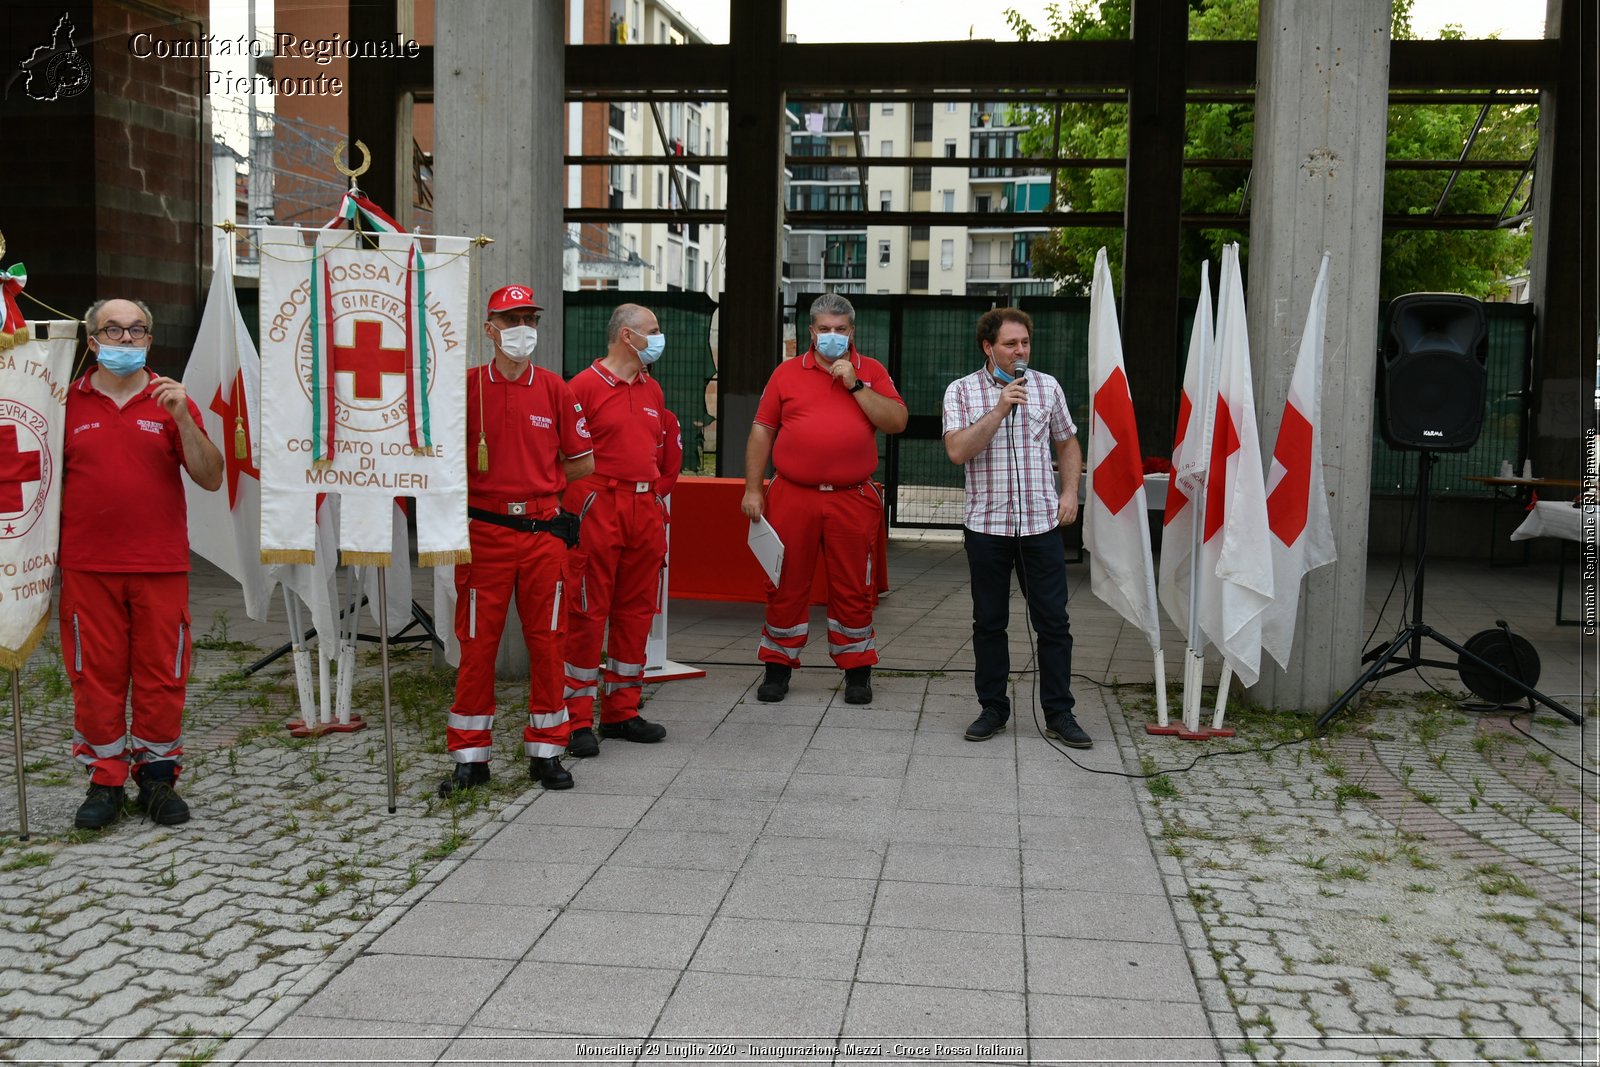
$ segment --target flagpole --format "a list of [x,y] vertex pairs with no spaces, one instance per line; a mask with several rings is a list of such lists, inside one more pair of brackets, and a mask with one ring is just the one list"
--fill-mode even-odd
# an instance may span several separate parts
[[1221,731],[1233,672],[1229,661],[1224,656],[1216,697],[1212,733],[1215,734]]
[[315,726],[315,710],[311,685],[310,668],[303,642],[303,627],[297,601],[285,583],[282,588],[291,634],[291,651],[301,712],[301,724],[308,732]]
[[336,650],[338,658],[338,690],[336,706],[336,713],[339,723],[347,726],[351,723],[353,679],[356,643],[359,623],[361,588],[361,567],[351,567],[347,574],[351,590],[347,638],[345,621],[341,620],[339,631],[339,642]]
[[388,812],[393,815],[397,809],[397,794],[393,726],[391,710],[389,662],[389,643],[387,611],[387,566],[379,566],[378,598],[379,602],[381,666],[388,795]]
[[15,769],[18,794],[19,840],[25,842],[30,840],[28,825],[21,717],[20,686],[20,670],[14,667],[11,672],[11,680],[13,707]]

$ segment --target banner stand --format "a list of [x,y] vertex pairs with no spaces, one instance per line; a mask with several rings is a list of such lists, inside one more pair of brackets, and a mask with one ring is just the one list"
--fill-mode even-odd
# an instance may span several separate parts
[[387,597],[387,566],[379,566],[380,576],[378,584],[379,616],[385,620],[380,640],[385,746],[386,754],[388,814],[394,814],[397,809],[397,791],[393,725],[391,708]]
[[11,672],[11,680],[14,730],[14,756],[18,796],[19,840],[25,842],[30,840],[28,825],[21,716],[20,685],[20,670],[14,668]]
[[658,585],[657,612],[653,619],[646,645],[644,680],[648,684],[706,677],[706,670],[670,660],[667,656],[667,637],[671,528],[671,494],[664,500],[668,518],[666,528],[667,550],[659,576]]

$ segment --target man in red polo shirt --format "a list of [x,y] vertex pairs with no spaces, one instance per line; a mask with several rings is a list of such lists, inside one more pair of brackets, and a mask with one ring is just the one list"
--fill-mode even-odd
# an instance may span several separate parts
[[[646,369],[664,352],[665,338],[654,312],[635,304],[620,304],[607,324],[607,354],[571,379],[571,389],[583,407],[595,454],[594,474],[568,486],[563,506],[582,518],[582,546],[573,555],[572,619],[566,642],[566,708],[573,724],[569,751],[578,758],[599,755],[592,712],[597,694],[601,697],[599,736],[643,743],[660,742],[667,730],[639,716],[646,643],[657,604],[665,550],[664,495],[669,492],[681,466],[681,447],[660,386]],[[604,677],[599,670],[602,642],[607,652]]]
[[523,735],[532,778],[551,790],[572,788],[573,778],[559,761],[567,746],[568,718],[562,699],[562,648],[570,593],[564,581],[569,545],[576,540],[576,517],[559,513],[559,498],[569,481],[591,473],[595,464],[581,406],[558,374],[532,364],[542,309],[528,286],[508,285],[491,294],[484,331],[496,348],[492,362],[469,371],[467,397],[468,514],[472,562],[455,567],[455,628],[461,651],[455,696],[447,721],[447,747],[456,767],[438,789],[441,796],[488,782],[495,700],[495,662],[510,602],[514,592],[530,660],[529,719]]
[[[854,705],[871,703],[871,666],[878,661],[871,615],[875,600],[871,555],[883,520],[881,495],[870,479],[877,464],[876,432],[901,433],[909,414],[884,366],[856,351],[853,342],[854,307],[842,296],[826,293],[811,304],[810,350],[776,368],[763,393],[746,448],[746,490],[740,508],[752,522],[764,513],[785,546],[784,563],[777,587],[768,584],[768,604],[758,657],[767,666],[756,696],[763,702],[782,701],[808,636],[810,591],[819,548],[825,557],[829,579],[827,632],[831,657],[845,673],[845,701]],[[764,499],[760,485],[770,456],[776,472]]]
[[[84,316],[89,347],[98,365],[72,385],[67,398],[61,507],[61,647],[74,698],[73,756],[91,770],[88,794],[74,817],[77,828],[102,829],[121,815],[130,767],[138,785],[137,805],[156,823],[172,826],[189,820],[189,806],[174,792],[182,753],[182,718],[192,647],[188,601],[189,552],[185,497],[180,470],[208,492],[221,486],[224,461],[201,427],[200,411],[177,381],[150,373],[144,365],[154,335],[150,310],[138,301],[112,299],[95,302]],[[132,690],[131,738],[125,711]]]

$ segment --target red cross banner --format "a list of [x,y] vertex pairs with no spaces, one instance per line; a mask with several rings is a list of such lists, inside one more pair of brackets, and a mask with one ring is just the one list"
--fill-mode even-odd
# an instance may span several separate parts
[[420,566],[467,562],[465,434],[465,374],[474,324],[468,321],[468,239],[363,230],[268,227],[261,232],[261,562],[308,563],[315,561],[317,494],[340,494],[339,548],[342,564],[388,566],[392,558],[392,500],[403,496],[415,498]]
[[1307,572],[1336,561],[1336,550],[1323,474],[1321,435],[1322,362],[1326,331],[1328,254],[1324,252],[1314,286],[1268,476],[1266,504],[1274,573],[1274,599],[1262,615],[1262,645],[1282,667],[1287,668],[1297,625],[1301,580]]
[[1153,652],[1160,652],[1160,625],[1141,456],[1133,404],[1125,372],[1111,276],[1104,247],[1097,254],[1091,294],[1089,334],[1089,388],[1091,411],[1087,464],[1089,472],[1084,505],[1084,541],[1090,557],[1091,592],[1143,632]]
[[77,342],[77,322],[66,320],[27,323],[28,339],[0,351],[0,668],[20,669],[40,639],[47,624],[57,571],[64,409]]

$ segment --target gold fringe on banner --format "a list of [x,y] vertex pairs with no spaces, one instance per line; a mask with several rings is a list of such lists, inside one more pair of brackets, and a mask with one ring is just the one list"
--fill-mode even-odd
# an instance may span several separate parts
[[391,566],[392,552],[370,552],[340,551],[340,564],[346,566],[371,566],[386,567]]
[[471,553],[469,549],[443,551],[429,552],[419,552],[417,561],[418,567],[433,567],[459,565],[471,563]]
[[265,565],[276,564],[316,564],[315,550],[262,549],[259,554],[260,562]]
[[20,671],[42,638],[49,622],[50,615],[47,610],[17,650],[0,647],[0,669]]

